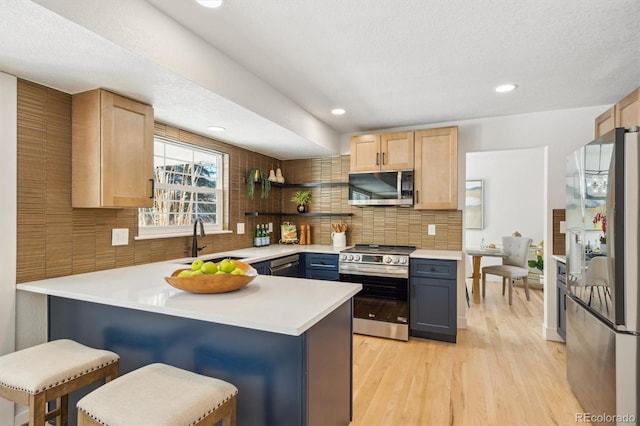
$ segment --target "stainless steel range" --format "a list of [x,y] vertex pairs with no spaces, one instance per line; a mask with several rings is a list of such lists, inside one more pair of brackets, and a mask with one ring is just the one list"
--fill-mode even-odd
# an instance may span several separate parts
[[341,281],[360,283],[364,287],[354,298],[354,316],[353,329],[354,333],[383,337],[407,341],[409,336],[408,278],[409,274],[409,256],[416,248],[411,246],[363,245],[359,244],[354,247],[341,251],[339,259],[339,272]]

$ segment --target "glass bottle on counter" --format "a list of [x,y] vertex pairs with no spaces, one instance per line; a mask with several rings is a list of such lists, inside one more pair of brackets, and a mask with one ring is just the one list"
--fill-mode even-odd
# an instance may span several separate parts
[[261,246],[266,246],[267,244],[267,236],[266,229],[264,224],[262,224],[261,227],[261,232],[260,236]]
[[256,225],[256,229],[254,235],[254,245],[255,247],[259,247],[260,245],[260,226],[258,225]]
[[265,246],[269,246],[270,244],[270,239],[269,230],[267,225],[263,225],[265,226]]

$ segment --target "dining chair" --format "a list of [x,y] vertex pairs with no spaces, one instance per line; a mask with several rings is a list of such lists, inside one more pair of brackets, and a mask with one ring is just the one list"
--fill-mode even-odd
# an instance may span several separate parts
[[586,279],[585,286],[590,288],[590,292],[588,304],[591,307],[594,289],[596,289],[601,305],[602,303],[602,296],[599,288],[602,287],[605,294],[605,306],[608,313],[608,304],[606,298],[611,296],[609,285],[608,270],[607,257],[603,256],[598,256],[591,259],[586,270]]
[[509,305],[512,305],[512,287],[516,279],[522,279],[527,300],[530,300],[528,284],[528,274],[527,257],[529,248],[532,242],[532,238],[506,236],[502,238],[502,250],[508,255],[502,259],[502,265],[487,266],[482,268],[482,297],[485,298],[486,286],[486,274],[502,276],[502,293],[504,296],[507,279],[509,281]]

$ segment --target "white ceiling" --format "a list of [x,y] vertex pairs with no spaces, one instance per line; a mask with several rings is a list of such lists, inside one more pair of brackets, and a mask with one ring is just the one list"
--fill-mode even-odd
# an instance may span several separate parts
[[[73,93],[101,86],[154,104],[156,119],[282,159],[340,154],[340,134],[438,123],[493,116],[611,104],[640,85],[640,2],[636,0],[543,0],[532,2],[501,0],[261,0],[228,0],[222,9],[204,9],[191,0],[36,0],[0,0],[0,70]],[[514,93],[499,95],[493,92],[494,85],[512,81],[520,86]],[[221,134],[209,134],[205,127],[218,124],[228,129]],[[348,114],[337,118],[328,112],[337,105],[346,109]]]

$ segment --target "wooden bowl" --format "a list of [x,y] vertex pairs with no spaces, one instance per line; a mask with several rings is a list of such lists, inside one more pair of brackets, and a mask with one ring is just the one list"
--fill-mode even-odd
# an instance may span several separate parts
[[178,277],[179,273],[184,270],[192,270],[189,268],[185,268],[174,271],[170,277],[165,277],[165,279],[171,286],[187,292],[205,294],[231,292],[239,289],[245,286],[253,280],[258,275],[256,270],[250,265],[240,261],[234,260],[236,267],[242,269],[246,275],[219,274],[203,275],[197,275],[185,277]]

